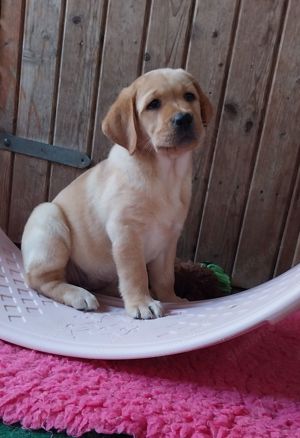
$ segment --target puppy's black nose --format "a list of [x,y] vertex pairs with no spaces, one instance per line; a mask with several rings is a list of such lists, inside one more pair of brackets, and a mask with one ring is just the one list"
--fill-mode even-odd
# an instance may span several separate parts
[[193,117],[192,114],[179,112],[180,113],[176,113],[172,119],[172,123],[174,127],[179,128],[186,128],[190,127],[193,121]]

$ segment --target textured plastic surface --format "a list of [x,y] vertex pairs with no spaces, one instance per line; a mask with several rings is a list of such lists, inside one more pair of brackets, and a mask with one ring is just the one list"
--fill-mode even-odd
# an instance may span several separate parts
[[179,305],[166,305],[166,316],[160,319],[143,321],[132,319],[125,314],[120,298],[101,297],[101,311],[97,312],[85,313],[57,303],[37,293],[25,284],[21,256],[20,252],[0,229],[0,338],[6,341],[45,352],[84,358],[117,359],[152,357],[183,352],[215,344],[239,335],[269,321],[277,320],[293,309],[300,305],[300,264],[273,280],[245,292],[223,298]]

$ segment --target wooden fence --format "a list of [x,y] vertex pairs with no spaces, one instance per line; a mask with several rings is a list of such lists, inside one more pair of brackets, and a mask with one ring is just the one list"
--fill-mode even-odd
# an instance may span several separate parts
[[[143,72],[159,67],[185,67],[197,78],[215,106],[216,112],[206,138],[204,150],[195,157],[192,206],[179,247],[181,257],[217,262],[233,273],[234,284],[248,288],[284,271],[300,261],[300,146],[300,0],[34,0],[2,0],[0,12],[0,129],[18,136],[79,150],[88,154],[96,162],[106,157],[110,144],[101,132],[101,120],[121,88],[127,85]],[[52,197],[79,174],[80,170],[8,152],[0,151],[0,224],[14,241],[19,242],[25,221],[35,205]]]

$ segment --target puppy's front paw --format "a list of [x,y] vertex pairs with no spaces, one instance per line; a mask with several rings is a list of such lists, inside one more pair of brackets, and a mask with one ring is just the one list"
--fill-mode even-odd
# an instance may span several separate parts
[[144,302],[137,305],[133,305],[129,304],[126,305],[126,310],[129,316],[133,317],[135,319],[153,319],[158,318],[163,316],[163,310],[162,306],[160,302],[155,300],[149,300],[148,302]]
[[63,300],[66,305],[73,307],[79,310],[89,311],[93,310],[97,310],[99,307],[99,303],[95,296],[89,292],[82,288],[74,286],[70,286],[70,290],[64,293]]

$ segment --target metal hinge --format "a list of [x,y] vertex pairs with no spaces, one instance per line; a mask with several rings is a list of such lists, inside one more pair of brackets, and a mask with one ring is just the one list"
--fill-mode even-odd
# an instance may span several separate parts
[[87,155],[75,150],[69,149],[40,142],[15,136],[4,132],[0,132],[0,150],[4,150],[29,156],[77,168],[86,168],[91,164],[91,160]]

